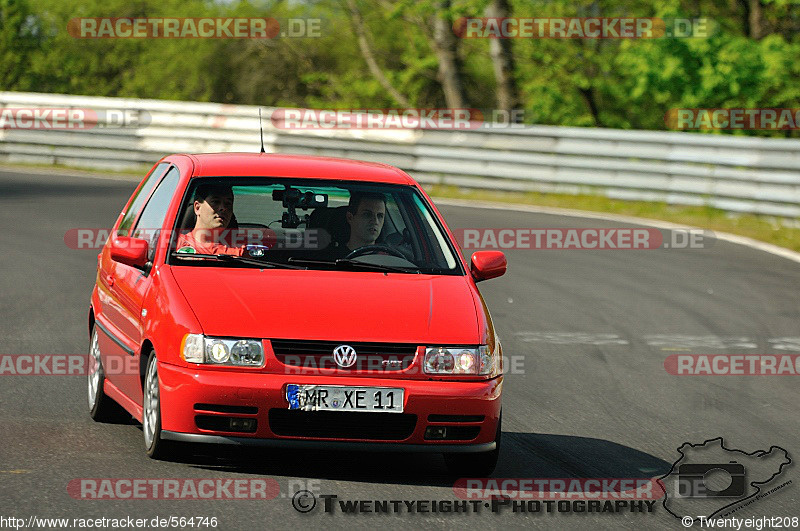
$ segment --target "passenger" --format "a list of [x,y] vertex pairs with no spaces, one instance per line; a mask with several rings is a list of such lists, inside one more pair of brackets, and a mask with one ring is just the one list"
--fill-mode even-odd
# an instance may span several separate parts
[[182,253],[213,254],[222,254],[242,256],[245,251],[245,247],[233,247],[225,244],[231,242],[229,229],[234,216],[233,209],[234,197],[231,186],[220,184],[201,184],[196,189],[193,201],[193,211],[196,218],[194,229],[190,232],[180,235],[177,245],[177,251]]

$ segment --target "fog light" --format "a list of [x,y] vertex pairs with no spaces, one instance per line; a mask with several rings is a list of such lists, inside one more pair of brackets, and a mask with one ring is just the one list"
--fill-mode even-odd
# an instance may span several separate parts
[[257,431],[257,419],[253,418],[241,418],[213,415],[196,415],[195,420],[196,425],[199,429],[220,432],[253,433]]
[[430,426],[426,428],[424,436],[425,439],[445,439],[446,437],[447,428],[443,426]]
[[255,423],[255,419],[230,418],[230,427],[231,431],[254,431]]

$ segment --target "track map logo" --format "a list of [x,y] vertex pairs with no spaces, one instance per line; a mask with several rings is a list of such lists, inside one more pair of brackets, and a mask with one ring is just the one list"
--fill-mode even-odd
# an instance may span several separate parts
[[726,447],[722,438],[718,437],[699,444],[685,443],[677,449],[681,457],[673,464],[669,473],[660,478],[665,494],[662,502],[665,509],[682,522],[685,527],[690,527],[696,523],[703,525],[709,520],[726,516],[745,506],[791,483],[782,483],[778,478],[792,461],[786,449],[773,445],[767,450],[748,452]]

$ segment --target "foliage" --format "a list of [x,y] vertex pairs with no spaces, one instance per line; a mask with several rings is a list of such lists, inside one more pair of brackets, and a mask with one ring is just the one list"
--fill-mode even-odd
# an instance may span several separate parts
[[[398,105],[365,65],[345,0],[315,1],[239,0],[0,0],[0,90],[24,91],[323,108],[386,108]],[[709,37],[640,39],[515,39],[512,44],[519,98],[528,123],[644,129],[665,129],[664,116],[669,109],[687,107],[800,107],[800,31],[800,0],[761,0],[760,36],[744,9],[748,2],[701,0],[665,0],[661,2],[606,0],[511,0],[513,17],[571,17],[604,16],[710,18],[717,29]],[[481,16],[490,0],[356,0],[374,56],[388,82],[416,107],[445,106],[431,34],[433,17]],[[76,39],[67,32],[67,22],[74,17],[196,17],[209,16],[313,18],[322,20],[320,37],[279,37],[268,39]],[[459,39],[457,45],[465,97],[472,108],[495,108],[494,77],[488,39]],[[739,134],[798,136],[797,132],[735,131]]]

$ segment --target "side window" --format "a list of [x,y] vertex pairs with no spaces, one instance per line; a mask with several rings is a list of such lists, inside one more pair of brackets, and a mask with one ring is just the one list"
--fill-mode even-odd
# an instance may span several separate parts
[[117,236],[128,236],[131,227],[153,188],[163,175],[169,166],[169,163],[162,163],[157,165],[139,189],[121,221],[117,231]]
[[176,190],[179,180],[179,172],[177,168],[172,167],[158,186],[142,212],[132,235],[135,238],[141,238],[148,241],[148,260],[152,261],[154,257],[159,234],[164,222],[167,210]]

